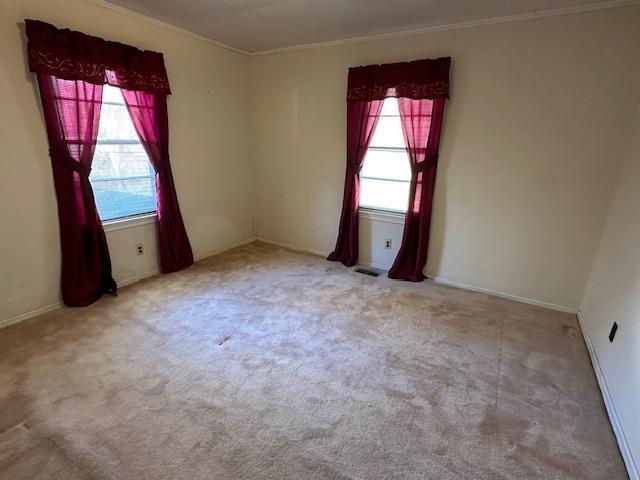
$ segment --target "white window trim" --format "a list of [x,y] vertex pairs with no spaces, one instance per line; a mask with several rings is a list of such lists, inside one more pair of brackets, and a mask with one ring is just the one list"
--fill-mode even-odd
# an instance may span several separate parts
[[360,218],[375,221],[397,224],[405,224],[406,213],[400,211],[376,208],[363,207],[359,207],[358,213]]
[[156,211],[151,213],[141,214],[127,217],[123,217],[105,221],[102,222],[103,228],[105,232],[108,232],[125,229],[138,227],[144,225],[157,222],[157,215]]

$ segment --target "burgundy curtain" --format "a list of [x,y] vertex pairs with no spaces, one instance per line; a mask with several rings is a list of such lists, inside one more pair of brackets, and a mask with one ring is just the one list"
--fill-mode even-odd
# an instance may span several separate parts
[[348,102],[364,100],[382,100],[388,96],[418,99],[448,98],[449,90],[449,72],[451,59],[447,56],[442,58],[417,60],[416,61],[354,67],[349,69],[347,97]]
[[116,292],[116,285],[111,275],[111,264],[104,232],[98,214],[89,177],[97,136],[102,97],[102,85],[95,85],[79,80],[65,80],[43,73],[38,73],[38,80],[48,137],[58,207],[62,258],[61,286],[64,303],[70,306],[85,306],[94,302],[105,292]]
[[421,282],[425,277],[422,272],[427,260],[428,243],[439,146],[446,99],[440,98],[434,100],[428,99],[415,100],[407,98],[399,98],[398,102],[402,126],[412,171],[409,199],[402,242],[394,263],[388,274],[390,278]]
[[327,259],[341,261],[348,266],[354,265],[358,258],[358,233],[359,173],[385,98],[391,96],[398,97],[404,135],[410,159],[412,173],[409,204],[406,217],[403,239],[398,255],[389,273],[391,278],[419,281],[423,279],[422,269],[426,263],[432,203],[436,172],[438,151],[445,103],[449,95],[449,73],[451,58],[439,58],[389,64],[354,67],[349,69],[347,92],[347,172],[345,178],[344,197],[338,237],[335,250]]
[[166,96],[142,91],[121,90],[136,130],[155,170],[157,211],[161,269],[163,273],[169,273],[186,268],[193,263],[193,255],[180,211],[169,160],[168,118]]
[[107,83],[121,88],[135,127],[156,171],[157,205],[161,268],[166,273],[185,268],[193,263],[193,256],[180,212],[169,162],[166,94],[171,94],[162,53],[143,51],[131,46],[109,41],[35,20],[25,20],[28,40],[28,56],[30,71],[37,73],[49,139],[58,204],[62,249],[62,290],[65,303],[72,306],[89,305],[107,291],[116,291],[116,285],[111,276],[111,266],[103,228],[97,212],[89,177],[92,158],[97,136],[103,84]]
[[370,142],[382,108],[383,100],[361,100],[347,103],[347,160],[342,211],[340,220],[338,237],[334,251],[329,255],[328,260],[339,261],[348,266],[354,265],[358,258],[358,216],[359,194],[359,172],[362,166],[366,152]]
[[132,46],[106,40],[67,29],[59,29],[52,25],[41,21],[25,19],[28,42],[28,57],[30,72],[45,73],[62,79],[79,80],[98,85],[107,83],[131,90],[140,90],[165,95],[171,94],[162,54],[158,52],[142,51]]

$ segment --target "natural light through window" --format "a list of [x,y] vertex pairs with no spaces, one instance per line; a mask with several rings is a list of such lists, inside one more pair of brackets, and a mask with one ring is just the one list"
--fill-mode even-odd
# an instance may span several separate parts
[[152,166],[135,130],[119,88],[105,85],[103,91],[103,100],[101,110],[99,132],[90,177],[99,214],[103,221],[155,212],[156,208],[155,174]]
[[360,173],[360,207],[373,209],[406,212],[407,207],[411,174],[410,165],[403,135],[397,99],[391,97],[385,99],[382,110]]

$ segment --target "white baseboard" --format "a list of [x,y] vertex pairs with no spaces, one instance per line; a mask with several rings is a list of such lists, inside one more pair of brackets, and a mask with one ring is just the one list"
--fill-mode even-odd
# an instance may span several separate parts
[[[64,304],[59,302],[54,304],[49,305],[25,312],[16,316],[0,320],[0,329],[8,326],[64,307]],[[143,279],[159,274],[160,272],[159,267],[145,272],[121,279],[117,283],[119,288],[131,285]],[[214,250],[202,255],[195,257],[194,261],[200,261],[223,252],[255,241],[256,237],[250,237],[226,247]]]
[[135,283],[141,280],[155,275],[160,273],[160,268],[154,268],[154,269],[138,274],[116,281],[118,288],[124,287]]
[[434,282],[476,292],[483,293],[519,302],[542,307],[553,310],[564,312],[564,313],[577,314],[578,310],[573,307],[564,306],[538,300],[498,291],[452,281],[445,278],[436,276],[437,277],[431,277]]
[[58,309],[64,306],[60,303],[55,303],[32,310],[23,313],[16,316],[5,319],[0,321],[0,329],[19,322],[26,320],[30,318],[50,312]]
[[639,471],[630,449],[628,443],[618,416],[602,370],[594,347],[582,316],[582,312],[578,311],[578,319],[582,334],[590,356],[593,367],[609,418],[630,478],[630,480],[640,480],[640,476]]
[[367,267],[371,267],[380,270],[387,271],[389,270],[391,266],[390,265],[386,265],[375,262],[372,260],[368,259],[358,260],[358,265],[364,266]]
[[[324,252],[317,250],[300,247],[292,244],[277,241],[262,237],[256,237],[257,241],[281,247],[294,251],[311,254],[325,258],[329,256],[329,252]],[[370,267],[385,271],[389,271],[390,266],[381,264],[371,261],[373,260],[360,260],[356,265],[361,266]]]
[[256,237],[252,236],[228,246],[214,250],[198,256],[193,259],[197,262],[219,254],[231,249],[239,247],[256,241],[257,239]]
[[301,247],[291,244],[277,241],[258,236],[256,239],[257,241],[277,246],[285,248],[291,250],[310,254],[323,257],[326,257],[330,254],[320,251]]
[[[553,310],[574,314],[578,313],[577,309],[573,307],[564,306],[533,299],[475,286],[461,283],[437,276],[435,277],[430,277],[434,282],[462,289],[491,295],[523,303],[539,306]],[[324,257],[328,257],[328,253],[296,246],[296,245],[272,240],[262,237],[255,238],[259,241],[296,251],[308,253]],[[357,265],[367,266],[386,271],[391,267],[377,263],[370,260],[360,260]]]

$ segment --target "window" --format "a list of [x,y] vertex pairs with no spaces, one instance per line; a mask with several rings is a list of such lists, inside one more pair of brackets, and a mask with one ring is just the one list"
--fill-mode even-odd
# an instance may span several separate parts
[[401,212],[406,212],[408,200],[411,171],[401,123],[397,99],[390,96],[384,100],[383,107],[360,173],[360,207]]
[[110,220],[155,212],[156,208],[155,173],[143,146],[138,137],[119,88],[104,85],[98,137],[90,177],[98,210],[102,221]]

